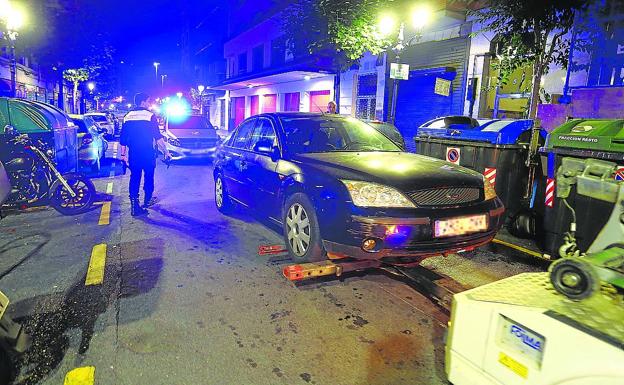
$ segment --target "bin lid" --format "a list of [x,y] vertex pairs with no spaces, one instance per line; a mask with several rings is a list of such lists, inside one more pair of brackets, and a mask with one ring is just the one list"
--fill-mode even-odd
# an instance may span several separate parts
[[64,112],[50,105],[44,103],[14,98],[0,97],[0,128],[11,124],[19,133],[36,133],[51,132],[58,129],[67,127],[71,125],[68,117]]
[[529,119],[521,119],[517,120],[507,119],[480,119],[476,120],[468,117],[449,117],[435,119],[424,124],[418,129],[417,137],[433,137],[441,139],[447,139],[483,142],[498,145],[502,145],[517,144],[521,134],[529,130],[533,127],[533,120]]
[[595,150],[624,153],[624,119],[573,119],[556,128],[549,134],[545,149],[562,148],[585,150]]

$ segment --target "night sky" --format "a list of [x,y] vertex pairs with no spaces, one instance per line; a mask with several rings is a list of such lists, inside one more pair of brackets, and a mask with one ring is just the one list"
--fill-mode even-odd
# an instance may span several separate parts
[[[182,74],[184,56],[187,64],[186,70],[192,72],[191,62],[205,62],[222,58],[222,43],[225,35],[227,19],[225,9],[227,2],[214,0],[188,0],[184,1],[156,0],[145,1],[125,0],[46,0],[45,4],[38,0],[14,0],[28,9],[28,24],[25,28],[23,41],[24,49],[30,49],[43,65],[58,62],[74,66],[77,57],[83,56],[90,46],[106,40],[115,50],[115,65],[119,66],[117,72],[123,86],[130,93],[146,89],[155,93],[160,88],[160,80],[157,80],[153,63],[160,62],[159,74],[167,74],[170,87],[185,87],[190,80],[188,74]],[[183,46],[185,29],[190,37],[185,56]]]

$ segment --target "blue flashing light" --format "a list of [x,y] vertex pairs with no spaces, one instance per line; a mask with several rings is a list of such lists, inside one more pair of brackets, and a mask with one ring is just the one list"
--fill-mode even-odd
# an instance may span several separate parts
[[176,123],[185,122],[191,114],[191,108],[187,101],[183,99],[172,99],[164,105],[164,110],[169,120],[170,121]]

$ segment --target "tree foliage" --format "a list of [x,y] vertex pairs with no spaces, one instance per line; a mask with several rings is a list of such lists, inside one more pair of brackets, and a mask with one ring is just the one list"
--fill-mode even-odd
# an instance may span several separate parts
[[74,113],[77,113],[79,111],[78,94],[78,88],[81,83],[88,80],[90,76],[89,70],[86,68],[77,68],[75,69],[67,69],[63,71],[63,78],[73,84],[73,97],[74,109]]
[[[497,53],[499,61],[499,81],[504,82],[509,74],[521,67],[531,64],[533,68],[529,117],[535,117],[539,97],[541,77],[548,71],[548,67],[552,64],[567,68],[570,51],[570,34],[579,15],[587,14],[593,4],[592,0],[550,0],[545,2],[541,0],[489,0],[486,7],[470,12],[485,31],[491,31],[495,33],[499,48]],[[456,0],[468,6],[476,2],[471,0]],[[582,46],[577,46],[577,49],[587,49]]]
[[336,64],[343,69],[358,61],[366,51],[377,55],[388,48],[394,41],[394,36],[388,38],[381,36],[377,28],[377,24],[381,10],[396,5],[397,1],[367,0],[297,0],[284,10],[284,34],[288,37],[289,48],[296,55],[319,53],[327,52],[333,54]]

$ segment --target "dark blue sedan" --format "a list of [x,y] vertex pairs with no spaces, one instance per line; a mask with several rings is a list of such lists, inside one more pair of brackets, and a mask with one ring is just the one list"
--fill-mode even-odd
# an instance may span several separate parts
[[329,256],[333,258],[350,257],[361,259],[417,260],[427,256],[473,249],[490,241],[502,224],[503,205],[492,187],[479,173],[440,160],[404,152],[391,140],[370,125],[350,117],[305,113],[271,113],[252,117],[244,121],[217,150],[214,169],[216,206],[224,214],[236,205],[252,208],[283,227],[285,241],[292,257],[299,261],[319,261]]

